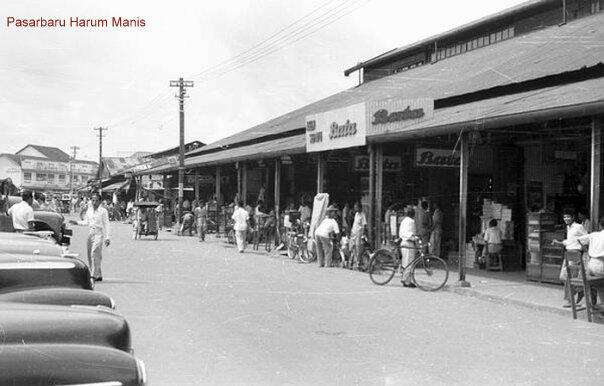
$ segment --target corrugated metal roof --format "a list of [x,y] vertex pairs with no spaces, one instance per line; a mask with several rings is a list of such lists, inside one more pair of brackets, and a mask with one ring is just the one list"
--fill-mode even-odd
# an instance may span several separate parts
[[15,154],[19,155],[19,153],[28,147],[32,147],[33,148],[44,155],[50,160],[66,162],[69,162],[70,156],[59,148],[37,145],[29,144]]
[[560,27],[554,26],[443,60],[369,82],[334,95],[208,145],[203,148],[187,154],[202,154],[212,149],[258,138],[271,134],[277,134],[304,127],[306,115],[330,110],[365,101],[400,97],[405,98],[430,97],[440,99],[509,84],[530,80],[594,65],[604,61],[604,13],[599,13],[572,22]]

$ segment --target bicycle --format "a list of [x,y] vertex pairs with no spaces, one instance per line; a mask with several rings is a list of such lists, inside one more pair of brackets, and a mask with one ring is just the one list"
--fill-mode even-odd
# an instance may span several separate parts
[[360,250],[362,251],[359,257],[357,247],[353,247],[351,251],[351,261],[353,266],[349,267],[352,269],[356,268],[360,271],[364,272],[368,270],[369,264],[374,250],[366,235],[362,235],[361,237]]
[[302,262],[307,263],[313,262],[316,257],[316,254],[309,252],[308,246],[310,239],[306,236],[308,225],[300,223],[298,219],[294,224],[291,230],[287,232],[287,238],[288,242],[287,251],[288,256],[292,259],[298,259]]
[[375,252],[372,257],[369,264],[369,275],[372,282],[377,285],[385,285],[391,281],[397,271],[400,271],[402,275],[406,270],[410,270],[410,276],[413,284],[425,291],[436,291],[442,289],[445,285],[448,279],[449,271],[447,263],[439,257],[425,252],[425,245],[420,238],[416,240],[416,247],[410,249],[416,249],[420,251],[411,262],[406,266],[402,266],[402,258],[400,250],[401,246],[401,240],[399,239],[393,243],[393,249],[381,249]]

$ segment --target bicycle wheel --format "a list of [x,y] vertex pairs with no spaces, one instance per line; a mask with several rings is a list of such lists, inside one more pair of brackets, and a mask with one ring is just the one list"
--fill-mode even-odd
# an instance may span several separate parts
[[375,253],[369,263],[369,275],[372,282],[378,285],[384,285],[391,281],[395,274],[398,265],[396,261],[396,258],[386,251],[379,250]]
[[361,254],[361,255],[358,262],[359,270],[363,271],[367,271],[371,258],[371,253],[369,250],[365,249]]
[[299,251],[299,255],[300,261],[306,263],[310,263],[316,260],[316,246],[313,239],[308,239],[306,242],[302,241],[300,247]]
[[448,279],[449,273],[448,266],[444,260],[434,255],[426,255],[422,257],[420,256],[413,264],[411,268],[411,279],[416,286],[425,291],[437,291],[444,287]]

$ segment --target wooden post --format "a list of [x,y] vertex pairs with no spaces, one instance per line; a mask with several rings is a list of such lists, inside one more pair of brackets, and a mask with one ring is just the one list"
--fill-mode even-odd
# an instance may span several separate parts
[[275,237],[279,244],[281,239],[280,234],[280,197],[281,191],[280,193],[281,181],[281,163],[279,159],[276,159],[275,162],[274,185],[275,221]]
[[323,153],[317,153],[318,157],[317,168],[317,193],[323,193],[324,187],[324,182],[325,162],[325,158]]
[[216,170],[215,181],[215,194],[216,198],[217,206],[221,206],[222,205],[221,194],[221,167],[217,166]]
[[244,163],[241,166],[241,183],[242,181],[241,188],[241,193],[244,204],[247,204],[247,165],[248,164]]
[[368,145],[369,159],[369,197],[368,220],[368,234],[370,242],[374,244],[374,248],[379,248],[379,246],[376,242],[374,235],[375,229],[375,212],[374,208],[375,196],[375,176],[376,172],[375,155],[375,145]]
[[600,212],[600,194],[601,172],[602,132],[602,116],[594,117],[592,118],[591,133],[591,162],[590,195],[590,218],[592,222],[592,226],[593,230],[600,230],[598,225]]
[[468,170],[469,166],[469,151],[468,136],[466,132],[462,131],[460,135],[461,148],[459,192],[459,222],[458,226],[459,258],[459,280],[458,285],[462,287],[468,287],[471,285],[466,281],[465,274],[466,237],[467,209]]
[[194,169],[194,186],[195,192],[194,190],[195,196],[195,201],[199,203],[199,189],[200,191],[199,182],[199,176],[198,169]]
[[237,174],[237,201],[242,201],[243,203],[242,190],[242,174],[241,163],[237,162],[236,164]]
[[381,238],[382,234],[381,230],[382,226],[382,217],[383,183],[383,146],[380,144],[374,146],[376,147],[375,156],[376,171],[375,180],[375,239],[376,248],[380,246],[382,241]]

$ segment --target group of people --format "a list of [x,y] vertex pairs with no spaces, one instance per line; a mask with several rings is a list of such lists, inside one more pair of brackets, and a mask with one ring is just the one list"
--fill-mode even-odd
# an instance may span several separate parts
[[[553,239],[552,243],[564,246],[566,255],[572,253],[581,254],[586,273],[595,276],[604,276],[604,217],[599,220],[599,231],[592,231],[592,224],[583,213],[576,217],[572,211],[566,211],[563,215],[563,220],[566,226],[566,239],[562,240]],[[567,259],[565,258],[560,273],[560,280],[566,285],[564,297],[566,301],[562,307],[571,307],[570,296],[570,291],[567,284]],[[594,308],[604,311],[604,291],[600,289],[589,294]],[[578,277],[580,272],[579,267],[571,263],[569,267],[572,277]],[[585,295],[583,291],[579,291],[577,295],[576,304],[580,304]],[[596,303],[599,297],[600,303]]]

